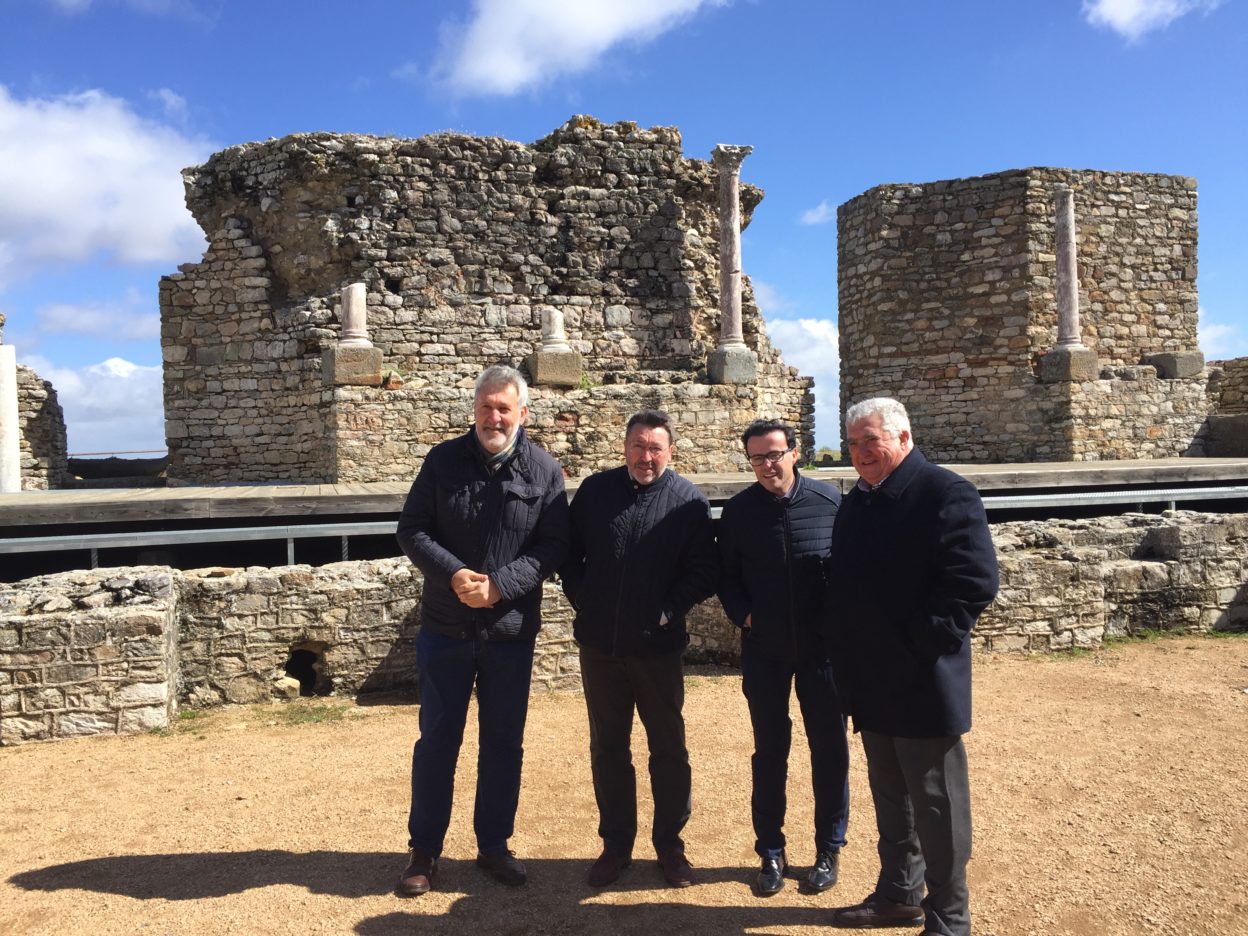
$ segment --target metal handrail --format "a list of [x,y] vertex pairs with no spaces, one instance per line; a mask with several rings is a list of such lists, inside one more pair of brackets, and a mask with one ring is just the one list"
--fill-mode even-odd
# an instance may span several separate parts
[[[172,531],[146,531],[100,534],[84,533],[56,536],[13,537],[0,539],[0,554],[59,551],[91,550],[91,568],[97,567],[98,550],[111,548],[273,540],[287,540],[287,564],[294,565],[294,541],[298,539],[339,537],[342,541],[342,559],[348,559],[348,539],[353,536],[394,535],[396,519],[379,521],[196,529]],[[1165,503],[1173,510],[1178,502],[1221,500],[1248,498],[1248,485],[1220,487],[1103,491],[1075,493],[1004,495],[984,494],[983,500],[986,511],[997,510],[1118,504],[1139,505]],[[718,520],[722,507],[712,507],[712,516]]]

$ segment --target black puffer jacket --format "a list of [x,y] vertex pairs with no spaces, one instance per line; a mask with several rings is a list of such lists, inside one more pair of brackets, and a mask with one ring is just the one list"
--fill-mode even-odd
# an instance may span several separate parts
[[[550,455],[529,441],[521,426],[513,457],[491,475],[473,429],[430,450],[409,492],[396,531],[403,550],[425,577],[421,606],[421,625],[438,634],[461,638],[532,639],[540,628],[541,584],[563,561],[568,549],[568,508],[561,467]],[[488,574],[503,598],[492,608],[472,609],[461,603],[449,584],[453,575],[464,568]]]
[[799,473],[791,496],[777,497],[757,483],[734,496],[723,506],[718,532],[722,571],[718,594],[727,616],[738,627],[743,628],[746,616],[751,615],[751,627],[743,632],[743,640],[770,656],[792,662],[826,658],[822,636],[826,588],[825,566],[841,494],[825,482],[806,478]]
[[714,594],[718,571],[708,500],[693,484],[669,469],[647,487],[634,482],[623,465],[591,476],[583,482],[571,501],[572,547],[561,572],[563,588],[577,612],[573,631],[578,642],[615,656],[655,656],[681,650],[687,642],[685,616],[691,607]]

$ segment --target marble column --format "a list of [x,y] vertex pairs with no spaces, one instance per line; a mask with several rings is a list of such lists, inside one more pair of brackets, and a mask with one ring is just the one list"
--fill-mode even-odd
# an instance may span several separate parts
[[373,347],[368,335],[366,310],[367,292],[365,283],[353,283],[344,288],[341,295],[342,336],[338,345],[345,347]]
[[1096,379],[1099,374],[1099,363],[1096,352],[1082,344],[1079,317],[1079,287],[1077,267],[1076,234],[1073,193],[1069,185],[1059,184],[1054,187],[1055,205],[1056,299],[1058,325],[1058,338],[1056,346],[1040,358],[1039,377],[1045,383],[1078,382],[1082,383]]
[[1080,330],[1079,311],[1079,289],[1073,192],[1069,185],[1061,184],[1055,186],[1056,295],[1058,319],[1058,347],[1083,347]]
[[719,236],[721,329],[718,346],[708,357],[708,374],[713,383],[741,384],[754,382],[757,375],[757,355],[744,344],[742,324],[741,256],[739,186],[739,173],[742,162],[752,151],[752,147],[719,144],[712,151],[712,161],[718,173],[719,197]]
[[0,493],[16,493],[21,491],[21,467],[15,347],[9,345],[0,345]]

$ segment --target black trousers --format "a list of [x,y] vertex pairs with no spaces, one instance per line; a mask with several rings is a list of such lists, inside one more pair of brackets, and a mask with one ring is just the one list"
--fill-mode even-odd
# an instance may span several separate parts
[[971,936],[966,867],[971,854],[971,819],[967,759],[961,737],[902,738],[861,731],[868,768],[868,778],[876,812],[881,868],[875,893],[892,901],[921,906],[925,912],[925,930],[943,936]]
[[682,710],[684,698],[683,669],[680,652],[654,658],[615,657],[586,646],[580,646],[580,665],[589,721],[591,766],[595,795],[600,818],[598,831],[605,847],[626,855],[632,852],[637,832],[636,779],[630,751],[634,710],[645,728],[649,753],[649,773],[654,805],[652,841],[657,853],[684,849],[681,833],[691,814],[691,776]]

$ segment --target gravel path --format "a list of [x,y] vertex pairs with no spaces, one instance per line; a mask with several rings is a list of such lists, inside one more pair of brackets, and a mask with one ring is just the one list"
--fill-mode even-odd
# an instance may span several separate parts
[[[513,847],[529,868],[530,884],[514,892],[490,882],[475,867],[470,815],[476,732],[465,739],[458,803],[435,892],[411,901],[390,893],[402,865],[410,751],[417,710],[411,705],[358,706],[335,700],[230,708],[181,721],[165,734],[29,745],[0,750],[0,934],[226,933],[483,934],[825,933],[830,909],[865,897],[875,878],[873,819],[859,742],[851,744],[853,813],[840,885],[820,897],[800,894],[792,882],[777,896],[761,901],[748,890],[756,868],[748,816],[750,738],[744,702],[735,673],[690,674],[687,710],[694,775],[694,814],[686,836],[700,884],[682,891],[667,890],[645,852],[615,887],[595,893],[582,880],[597,849],[583,701],[577,696],[535,696],[530,709],[524,788]],[[1159,934],[1226,936],[1248,933],[1248,640],[1178,637],[1060,658],[979,658],[976,667],[976,728],[967,736],[974,798],[975,854],[970,871],[975,932],[984,936]],[[790,780],[790,858],[798,865],[811,861],[808,763],[798,727]]]

